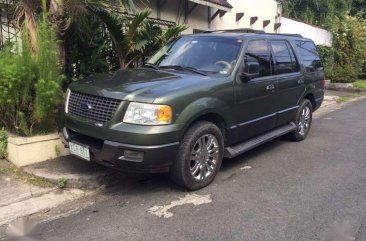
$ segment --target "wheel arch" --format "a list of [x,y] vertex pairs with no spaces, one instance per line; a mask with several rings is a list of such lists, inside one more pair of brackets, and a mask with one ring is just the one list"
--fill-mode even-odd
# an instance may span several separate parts
[[309,93],[305,95],[303,99],[306,99],[310,101],[312,105],[313,111],[316,109],[316,101],[314,95],[311,93]]
[[217,126],[220,130],[221,131],[224,138],[224,143],[226,143],[226,132],[227,124],[225,120],[222,115],[217,112],[213,111],[209,111],[201,113],[200,113],[193,118],[186,124],[182,135],[181,137],[182,139],[184,135],[188,130],[191,127],[196,123],[201,121],[205,121],[210,122]]

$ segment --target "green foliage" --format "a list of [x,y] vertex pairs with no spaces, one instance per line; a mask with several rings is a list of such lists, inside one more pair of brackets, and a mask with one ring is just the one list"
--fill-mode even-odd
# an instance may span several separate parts
[[178,36],[182,32],[188,27],[179,25],[163,31],[155,22],[149,20],[148,18],[151,14],[151,10],[147,9],[135,14],[132,18],[126,17],[117,17],[106,12],[95,12],[106,25],[108,29],[119,59],[120,66],[123,70],[134,64],[134,66],[142,60],[144,56],[151,54],[156,51],[172,37]]
[[49,23],[45,18],[38,23],[38,50],[34,60],[37,67],[37,82],[35,85],[35,92],[34,109],[33,118],[40,122],[49,116],[49,113],[53,112],[60,97],[59,95],[60,85],[64,77],[60,73],[58,59],[58,46],[54,32]]
[[333,82],[354,82],[361,75],[363,67],[365,63],[366,55],[366,21],[359,17],[346,16],[343,20],[337,19],[333,21],[331,30],[333,34],[333,46],[334,52],[332,61],[334,62],[333,67],[333,71],[331,74]]
[[9,46],[0,52],[0,120],[3,126],[5,126],[8,130],[16,132],[26,134],[27,130],[22,130],[21,124],[26,119],[25,115],[28,115],[32,108],[30,92],[34,91],[35,78],[34,67],[31,56],[26,34],[23,34],[22,43],[17,46]]
[[34,131],[39,132],[44,132],[51,131],[55,126],[54,109],[57,103],[62,75],[60,75],[57,60],[57,45],[51,27],[48,23],[47,18],[43,17],[37,21],[39,27],[37,31],[38,41],[37,52],[33,55],[29,44],[28,31],[24,27],[21,42],[14,46],[9,46],[5,50],[0,52],[0,120],[7,129],[20,135],[29,136],[34,134]]
[[293,18],[298,19],[310,24],[314,24],[322,26],[325,26],[336,17],[343,16],[347,14],[352,9],[351,0],[315,0],[311,1],[299,0],[283,0],[283,15]]
[[362,90],[366,90],[366,80],[359,80],[353,83],[353,85],[354,87]]
[[332,79],[333,77],[334,58],[334,48],[330,47],[321,46],[317,46],[322,60],[324,65],[325,72],[328,79]]
[[57,157],[58,155],[58,158],[61,154],[61,150],[59,146],[57,145],[55,145],[55,153]]
[[6,158],[7,156],[7,133],[3,127],[1,130],[0,128],[0,158]]
[[64,177],[62,177],[58,179],[58,187],[61,189],[65,188],[67,183],[67,179]]
[[340,96],[342,97],[337,98],[336,101],[338,104],[342,104],[347,102],[350,101],[350,97]]

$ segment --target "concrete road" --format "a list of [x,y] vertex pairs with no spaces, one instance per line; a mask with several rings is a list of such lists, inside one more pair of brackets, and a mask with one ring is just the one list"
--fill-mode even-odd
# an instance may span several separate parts
[[299,143],[293,143],[280,138],[233,160],[225,160],[221,171],[212,185],[202,190],[191,193],[178,189],[171,184],[167,175],[145,176],[133,181],[119,181],[116,186],[108,188],[103,194],[104,200],[87,207],[74,215],[41,224],[37,231],[37,239],[54,241],[61,240],[87,240],[91,241],[116,240],[236,240],[260,241],[275,240],[281,241],[294,240],[299,241],[332,240],[366,240],[366,99],[346,105],[344,108],[314,120],[311,133],[306,141]]

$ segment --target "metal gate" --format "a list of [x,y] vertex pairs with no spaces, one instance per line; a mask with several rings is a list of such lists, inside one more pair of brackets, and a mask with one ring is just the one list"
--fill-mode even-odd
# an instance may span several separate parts
[[17,41],[18,31],[14,25],[13,19],[14,15],[15,1],[13,0],[0,0],[0,49],[2,49],[7,42]]

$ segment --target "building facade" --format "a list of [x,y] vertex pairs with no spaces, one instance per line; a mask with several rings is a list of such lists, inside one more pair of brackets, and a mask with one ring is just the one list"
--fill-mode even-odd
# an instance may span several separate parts
[[186,30],[185,34],[193,33],[211,30],[235,29],[240,28],[251,28],[257,30],[263,30],[269,33],[273,33],[277,32],[280,25],[281,8],[280,3],[276,0],[217,0],[150,0],[150,7],[153,11],[152,17],[155,18],[174,22],[178,24],[186,24],[190,28]]

